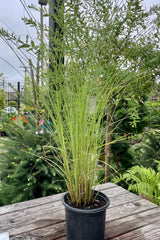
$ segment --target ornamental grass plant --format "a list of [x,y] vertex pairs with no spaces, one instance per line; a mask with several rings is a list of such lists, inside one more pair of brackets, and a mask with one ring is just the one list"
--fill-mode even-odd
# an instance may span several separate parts
[[[103,122],[106,115],[107,108],[110,106],[116,107],[124,91],[128,91],[130,84],[130,79],[135,80],[135,75],[131,75],[129,69],[122,69],[125,60],[119,59],[115,61],[112,53],[112,49],[107,49],[106,39],[108,44],[112,44],[113,36],[105,37],[109,30],[103,26],[103,22],[109,13],[104,10],[100,13],[98,11],[98,6],[95,1],[91,1],[89,6],[93,11],[93,15],[97,14],[95,22],[91,13],[87,12],[87,7],[88,1],[86,4],[79,1],[72,1],[72,3],[65,4],[65,6],[59,3],[57,14],[53,16],[57,22],[57,29],[52,40],[54,47],[49,53],[50,59],[50,70],[46,76],[47,85],[43,100],[44,105],[46,109],[46,119],[49,118],[54,128],[48,127],[55,140],[58,147],[54,149],[57,157],[57,151],[62,160],[60,165],[70,197],[72,203],[78,207],[89,205],[91,200],[96,181],[96,172],[100,154],[105,145],[106,130],[106,126]],[[112,123],[112,117],[113,111],[109,118],[107,129]],[[105,2],[103,1],[102,5],[105,6]]]
[[[147,79],[143,68],[136,68],[135,63],[135,51],[138,51],[140,46],[137,34],[144,37],[145,32],[145,28],[135,25],[135,21],[139,21],[144,16],[140,2],[128,1],[126,5],[116,1],[102,0],[81,1],[77,0],[67,1],[63,4],[61,0],[54,6],[55,10],[52,17],[56,23],[56,29],[53,33],[50,28],[50,42],[49,57],[50,69],[46,75],[43,75],[46,83],[44,96],[42,101],[46,109],[46,119],[49,119],[53,127],[47,126],[57,143],[57,149],[53,147],[57,157],[57,152],[62,160],[60,165],[67,187],[70,196],[71,202],[77,206],[87,205],[90,203],[95,185],[97,164],[99,161],[99,156],[102,150],[105,146],[106,133],[111,134],[114,129],[110,128],[115,110],[121,98],[126,94],[129,96],[129,92],[133,93],[133,88],[137,89],[137,83],[141,90],[147,85],[143,79]],[[137,120],[136,110],[132,115],[133,125]],[[132,13],[128,16],[128,10]]]
[[107,77],[109,81],[106,81],[105,87],[101,88],[97,79],[101,77],[99,71],[101,66],[94,66],[92,71],[88,64],[82,69],[79,68],[79,64],[71,62],[65,64],[65,68],[64,81],[55,86],[55,91],[52,91],[45,102],[45,106],[49,117],[57,132],[52,132],[59,148],[54,150],[60,152],[61,159],[63,159],[62,165],[62,169],[72,203],[76,203],[77,206],[89,204],[92,197],[92,191],[94,188],[97,164],[101,150],[104,148],[105,134],[105,127],[102,126],[103,117],[105,116],[105,110],[107,105],[115,92],[119,92],[119,86],[117,76],[114,80],[110,72],[107,72],[105,77]]

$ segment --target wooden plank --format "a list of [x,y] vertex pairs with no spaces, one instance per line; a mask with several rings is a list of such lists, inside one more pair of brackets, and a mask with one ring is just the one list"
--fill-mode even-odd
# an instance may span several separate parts
[[[52,203],[57,201],[61,201],[62,197],[65,194],[63,193],[59,193],[61,194],[57,194],[46,197],[39,198],[32,200],[27,201],[18,203],[5,206],[1,207],[0,208],[0,216],[7,213],[18,211],[24,209],[31,208],[35,206],[40,206],[44,204]],[[96,187],[101,189],[100,190],[110,189],[112,188],[119,187],[115,184],[111,183],[105,183],[107,184],[102,184],[101,186],[97,187],[99,186]]]
[[114,197],[115,199],[120,195],[128,194],[129,193],[130,194],[127,190],[119,186],[116,187],[108,189],[105,189],[101,192],[105,193],[109,198],[113,197],[112,198]]
[[[55,240],[60,238],[65,237],[65,223],[63,222],[64,223],[54,224],[54,226],[50,226],[43,228],[31,231],[32,232],[25,233],[18,235],[16,235],[16,238],[20,238],[22,240],[24,238],[26,240],[26,239],[43,240]],[[13,240],[13,239],[15,240],[15,236],[11,235],[10,234],[10,239]]]
[[106,212],[106,221],[110,221],[122,218],[138,213],[149,210],[155,208],[155,204],[152,203],[144,199],[139,199],[141,200],[136,201],[138,200],[132,202],[128,202],[124,204],[108,208]]
[[[18,228],[24,224],[26,225],[27,222],[31,223],[32,222],[37,222],[41,220],[44,221],[49,219],[51,220],[55,219],[64,220],[65,216],[64,215],[64,208],[60,200],[56,202],[50,203],[26,209],[22,209],[18,211],[11,213],[5,214],[0,217],[0,229],[4,229],[2,230],[5,231],[9,228],[10,228],[10,230],[17,227]],[[125,190],[125,195],[121,195],[119,194],[116,198],[114,197],[110,197],[111,203],[109,208],[123,204],[121,203],[126,204],[132,200],[137,200],[139,196],[132,194]],[[115,187],[115,192],[119,190],[119,187]]]
[[[151,224],[148,228],[148,224],[146,227],[142,228],[136,229],[136,231],[131,231],[127,234],[121,235],[116,236],[118,237],[107,236],[105,233],[105,240],[137,240],[160,240],[160,230],[159,225],[160,227],[160,222],[158,221],[157,223]],[[57,240],[66,240],[66,238],[64,237],[60,237],[58,236]],[[122,225],[119,226],[122,228]]]
[[[19,238],[22,240],[23,238],[26,240],[26,239],[43,240],[53,240],[51,239],[58,240],[64,240],[65,238],[65,223],[61,223],[57,224],[54,224],[54,226],[50,226],[40,229],[35,230],[30,232],[19,235],[16,236],[16,239]],[[112,239],[115,240],[152,240],[159,240],[160,234],[160,228],[159,230],[160,221],[157,221],[159,222],[149,225],[148,225],[142,228],[139,228],[134,231],[130,231],[129,233],[117,236],[118,237],[104,235],[106,240]],[[11,236],[11,240],[15,240],[15,237]]]
[[137,229],[157,222],[158,221],[160,221],[160,208],[157,207],[148,211],[146,211],[122,218],[115,220],[109,221],[111,222],[106,222],[105,231],[105,238],[112,239],[113,237],[113,239],[117,236],[119,236]]
[[[0,231],[8,231],[12,240],[41,240],[39,239],[50,240],[54,239],[61,240],[65,240],[65,212],[61,200],[63,193],[43,198],[33,200],[16,204],[3,207],[0,208]],[[116,185],[111,183],[106,184],[102,185],[101,191],[108,195],[111,203],[109,207],[106,212],[106,239],[112,239],[119,240],[123,239],[128,240],[134,239],[132,232],[142,229],[145,231],[145,227],[153,224],[153,231],[146,233],[155,236],[159,231],[154,224],[158,221],[160,221],[160,209],[154,204],[130,192]],[[137,233],[136,237],[143,236],[138,233]],[[138,237],[137,240],[141,240]],[[155,240],[157,238],[152,238]]]
[[108,183],[100,184],[102,185],[98,185],[94,188],[98,191],[102,191],[106,189],[111,189],[112,188],[119,187],[119,186],[113,183],[109,182]]
[[[54,218],[64,220],[64,209],[62,204],[61,201],[58,201],[54,202],[53,200],[53,202],[41,205],[29,207],[30,208],[25,208],[17,210],[17,204],[15,204],[16,208],[16,211],[11,212],[4,214],[3,213],[0,217],[0,229],[6,230],[9,227],[16,227],[16,222],[19,227],[22,224],[27,222],[28,221],[34,221],[37,219],[43,219],[45,215],[46,216],[51,216],[52,214],[52,219]],[[119,187],[115,187],[114,190],[115,188],[114,192],[118,191]],[[37,202],[39,205],[39,200]],[[124,199],[127,200],[127,198]],[[57,215],[58,212],[58,217]]]
[[65,193],[59,193],[61,194],[56,194],[51,196],[40,198],[39,198],[32,200],[27,201],[14,204],[8,205],[1,207],[0,208],[0,216],[4,214],[12,213],[18,211],[26,209],[35,207],[50,203],[53,203],[61,200],[61,199],[64,194]]
[[[48,226],[48,223],[52,224],[53,221],[64,221],[65,217],[64,208],[60,201],[58,201],[51,204],[47,204],[27,209],[23,209],[23,210],[17,212],[9,213],[0,217],[0,227],[3,231],[7,231],[9,229],[10,233],[13,233],[14,229],[17,229],[18,233],[18,234],[23,233],[24,229],[23,227],[25,224],[26,231],[30,230],[30,231],[41,227],[42,221],[43,223],[43,227]],[[139,197],[133,194],[132,194],[125,190],[125,194],[122,195],[118,195],[117,198],[112,197],[110,198],[111,202],[111,206],[107,209],[107,213],[106,217],[107,221],[110,221],[116,218],[120,218],[126,216],[124,209],[126,210],[127,214],[132,214],[132,210],[137,211],[143,211],[144,208],[142,208],[141,203],[137,202],[137,198],[139,199]],[[153,205],[153,206],[149,204],[145,209],[153,208],[154,204]],[[130,210],[130,212],[128,212],[128,207]],[[134,205],[133,201],[134,199],[135,203]],[[147,203],[151,203],[149,202],[145,200]],[[142,199],[140,198],[142,201],[144,200]],[[132,198],[132,203],[131,201]],[[115,209],[116,206],[116,211]]]
[[64,221],[65,217],[65,213],[64,208],[60,202],[60,206],[54,207],[56,206],[50,206],[49,204],[49,208],[44,205],[40,207],[34,208],[34,211],[31,209],[26,210],[17,212],[12,214],[4,215],[0,222],[0,227],[1,231],[9,231],[10,234],[14,234],[15,236],[15,229],[17,233],[18,234],[23,233],[24,229],[26,231],[32,231],[30,230],[41,228],[41,226],[45,227],[47,225],[53,225],[55,220],[55,222],[57,222]]
[[109,197],[110,203],[110,208],[113,207],[127,203],[132,203],[133,201],[137,201],[143,198],[139,197],[141,196],[136,195],[125,190],[126,191],[122,191],[121,189],[116,189],[117,191],[117,195],[116,193],[111,191],[110,193],[108,190],[103,191],[103,193],[104,193]]
[[160,240],[160,221],[157,221],[157,222],[135,230],[125,234],[118,236],[112,239],[117,240],[134,240],[132,239],[137,240]]
[[[6,222],[6,220],[2,225],[1,223],[0,229],[3,229],[3,231],[7,231],[8,230],[12,237],[21,234],[22,234],[43,228],[48,228],[46,227],[52,226],[53,231],[56,223],[63,222],[65,218],[64,213],[64,208],[62,212],[61,206],[57,208],[55,212],[52,212],[52,210],[47,210],[41,211],[40,209],[40,214],[35,215],[35,213],[25,213],[29,216],[27,218],[25,214],[24,213],[24,217],[19,218],[19,219],[11,224],[10,222]],[[121,210],[123,205],[118,205],[115,211],[115,208],[111,208],[107,210],[107,214],[106,219],[107,223],[110,220],[121,219],[121,218],[132,214],[132,211],[124,214],[124,211],[122,215],[120,213]],[[134,211],[140,212],[145,209],[141,207],[140,208],[140,204],[138,204],[138,208],[134,209]],[[143,200],[141,201],[147,201],[145,200],[141,199]],[[148,210],[148,206],[147,204],[147,208]],[[132,207],[131,210],[133,210]]]

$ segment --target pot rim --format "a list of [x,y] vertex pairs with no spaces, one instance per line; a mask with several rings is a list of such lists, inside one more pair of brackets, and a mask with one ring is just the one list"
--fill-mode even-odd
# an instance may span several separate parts
[[98,194],[100,196],[106,201],[106,204],[103,206],[98,208],[92,209],[84,209],[76,208],[72,207],[66,203],[65,198],[68,193],[65,193],[62,198],[62,203],[68,210],[73,211],[79,213],[84,213],[88,214],[92,213],[96,213],[104,211],[110,204],[110,201],[106,194],[103,193],[98,191],[94,190],[94,193]]

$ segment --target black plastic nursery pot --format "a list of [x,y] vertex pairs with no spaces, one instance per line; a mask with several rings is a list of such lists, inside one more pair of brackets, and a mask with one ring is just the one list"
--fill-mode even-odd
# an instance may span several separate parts
[[[105,228],[105,224],[106,208],[109,206],[110,202],[107,196],[100,192],[98,194],[100,198],[104,201],[105,201],[105,205],[101,207],[93,209],[86,210],[84,209],[74,208],[70,206],[66,203],[67,194],[63,195],[62,202],[65,207],[66,223],[66,239],[69,240],[104,240]],[[94,193],[97,194],[96,190]]]

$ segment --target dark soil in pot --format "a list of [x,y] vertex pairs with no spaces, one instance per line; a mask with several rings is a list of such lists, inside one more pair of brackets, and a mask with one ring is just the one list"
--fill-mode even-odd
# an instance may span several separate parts
[[77,207],[77,205],[72,203],[70,199],[69,194],[66,194],[65,198],[65,202],[71,207],[75,208],[82,209],[86,210],[99,208],[105,206],[106,202],[106,200],[100,196],[98,195],[93,194],[92,198],[89,205],[85,205],[83,204]]

